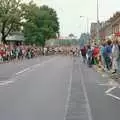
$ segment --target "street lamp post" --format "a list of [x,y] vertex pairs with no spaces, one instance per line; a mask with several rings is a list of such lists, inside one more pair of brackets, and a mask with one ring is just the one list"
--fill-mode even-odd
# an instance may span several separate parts
[[87,32],[89,35],[89,20],[87,16]]
[[80,18],[84,18],[82,17],[86,18],[86,21],[87,33],[89,33],[89,21],[88,17],[82,16],[80,16]]
[[90,44],[89,33],[89,18],[84,16],[80,16],[81,19],[82,17],[86,18],[86,22],[87,34],[89,40],[89,44]]

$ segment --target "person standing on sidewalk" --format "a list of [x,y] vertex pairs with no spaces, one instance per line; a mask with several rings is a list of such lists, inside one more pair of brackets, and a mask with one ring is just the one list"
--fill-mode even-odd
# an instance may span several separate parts
[[86,63],[86,54],[87,50],[85,45],[81,50],[81,54],[83,59],[83,62]]
[[104,41],[103,41],[100,48],[101,61],[101,63],[103,67],[103,69],[106,69],[105,58],[104,53],[105,49],[105,45],[106,45]]
[[119,55],[117,63],[118,62],[117,66],[118,64],[118,72],[120,72],[120,39],[118,42],[119,51]]
[[108,39],[107,44],[105,47],[104,51],[105,63],[108,71],[110,71],[112,62],[112,58],[111,60],[112,56],[112,43],[110,39],[109,41]]
[[113,73],[112,74],[116,73],[118,69],[118,64],[119,52],[119,48],[118,41],[116,40],[113,41],[112,54],[112,65]]
[[92,56],[93,52],[90,45],[88,45],[87,54],[86,53],[87,59],[87,63],[89,67],[92,67]]
[[95,42],[95,46],[93,50],[93,59],[94,65],[98,65],[99,63],[99,57],[100,51],[99,47]]

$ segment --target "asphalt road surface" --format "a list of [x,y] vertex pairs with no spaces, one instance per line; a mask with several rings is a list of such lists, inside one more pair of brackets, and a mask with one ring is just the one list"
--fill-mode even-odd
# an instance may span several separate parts
[[84,65],[79,57],[73,57],[75,58],[70,57],[56,56],[49,56],[45,57],[36,58],[31,60],[25,60],[21,62],[16,63],[2,64],[0,66],[0,120],[120,120],[120,89],[118,85],[111,81],[108,77],[103,76],[99,73],[95,72],[92,68],[89,68],[85,65]]

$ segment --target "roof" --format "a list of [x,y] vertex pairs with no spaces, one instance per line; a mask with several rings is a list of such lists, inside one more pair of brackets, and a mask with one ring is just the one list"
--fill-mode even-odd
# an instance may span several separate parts
[[113,21],[117,18],[120,17],[120,11],[117,11],[108,21],[108,22],[112,22]]
[[15,33],[12,33],[12,35],[10,35],[5,39],[8,41],[24,41],[25,39],[23,33],[17,33],[19,32]]

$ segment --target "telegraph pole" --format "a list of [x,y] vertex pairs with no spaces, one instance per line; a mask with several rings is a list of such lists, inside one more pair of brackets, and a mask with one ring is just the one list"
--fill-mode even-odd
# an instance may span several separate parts
[[96,41],[98,44],[99,40],[99,26],[100,28],[99,23],[99,1],[97,0],[97,36]]

